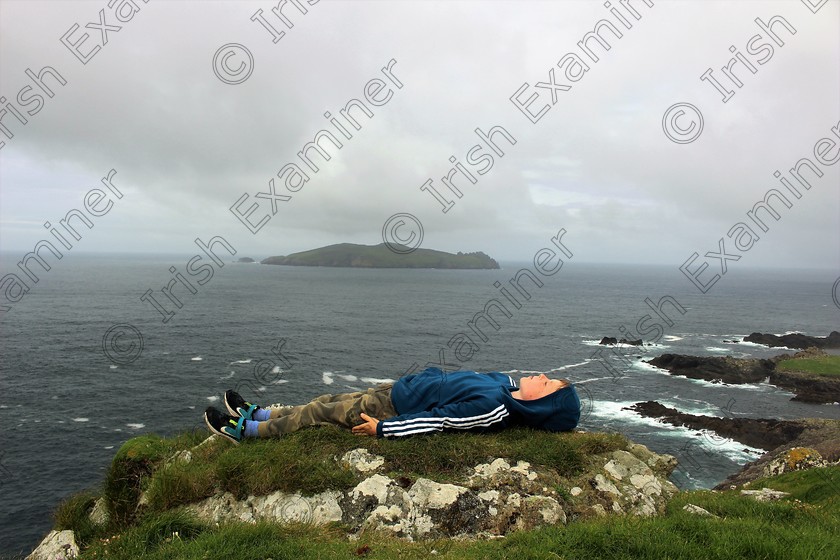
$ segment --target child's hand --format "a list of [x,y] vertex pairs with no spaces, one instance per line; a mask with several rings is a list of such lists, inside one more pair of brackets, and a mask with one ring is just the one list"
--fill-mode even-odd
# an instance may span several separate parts
[[367,422],[355,426],[350,430],[356,435],[360,435],[377,436],[377,425],[379,420],[371,417],[364,413],[361,413],[361,418]]

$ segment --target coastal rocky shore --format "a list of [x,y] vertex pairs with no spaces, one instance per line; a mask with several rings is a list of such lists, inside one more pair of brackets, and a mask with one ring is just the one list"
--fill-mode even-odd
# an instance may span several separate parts
[[732,475],[714,488],[727,489],[733,486],[741,486],[758,478],[780,474],[785,471],[817,466],[840,465],[840,420],[812,418],[788,420],[736,418],[722,418],[710,416],[688,414],[653,401],[645,401],[626,408],[647,417],[660,419],[676,426],[683,426],[699,430],[710,430],[749,446],[768,450],[761,457],[745,465],[741,471]]
[[766,382],[794,393],[792,400],[813,403],[833,403],[840,402],[840,378],[832,378],[803,372],[778,370],[776,366],[781,361],[791,359],[813,358],[825,355],[824,351],[815,347],[811,347],[794,355],[784,354],[767,359],[745,358],[735,358],[727,356],[692,356],[667,353],[645,362],[665,370],[672,374],[719,383],[738,384]]
[[814,347],[822,349],[836,348],[840,348],[840,332],[836,331],[832,331],[827,337],[814,337],[796,333],[781,335],[768,334],[755,332],[744,338],[744,342],[750,342],[765,345],[771,347],[784,347],[796,349],[805,349],[810,347]]

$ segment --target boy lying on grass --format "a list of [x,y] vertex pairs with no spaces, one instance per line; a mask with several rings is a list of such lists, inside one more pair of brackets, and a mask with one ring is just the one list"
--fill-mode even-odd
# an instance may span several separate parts
[[384,384],[366,391],[335,395],[323,395],[304,405],[271,410],[248,402],[232,389],[225,392],[224,400],[229,415],[209,406],[203,415],[210,431],[238,444],[244,438],[267,438],[292,432],[307,426],[334,425],[350,428],[354,434],[382,437],[399,437],[438,431],[468,430],[478,432],[498,431],[514,424],[550,431],[568,431],[575,428],[580,418],[580,401],[573,385],[566,379],[551,379],[543,374],[522,378],[518,385],[510,376],[498,372],[478,373],[471,371],[444,372],[437,368],[428,368],[422,372],[405,376],[393,384]]

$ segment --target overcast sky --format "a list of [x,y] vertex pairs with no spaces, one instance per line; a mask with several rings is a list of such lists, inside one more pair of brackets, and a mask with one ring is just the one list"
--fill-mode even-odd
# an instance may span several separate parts
[[[113,168],[112,181],[124,197],[98,201],[98,210],[113,202],[106,215],[90,217],[94,230],[81,229],[72,251],[196,253],[193,240],[222,235],[244,256],[262,257],[290,253],[339,242],[381,243],[383,225],[392,214],[409,213],[423,223],[423,247],[451,251],[483,251],[500,260],[528,260],[562,228],[577,261],[681,264],[694,252],[718,251],[722,236],[728,253],[739,253],[726,233],[772,188],[782,189],[793,205],[789,210],[776,201],[780,220],[763,215],[767,233],[750,221],[760,239],[743,255],[742,266],[840,267],[840,165],[816,164],[823,175],[797,199],[773,177],[806,157],[816,162],[814,150],[820,138],[840,139],[831,131],[840,121],[840,1],[830,0],[813,13],[805,1],[657,1],[629,0],[638,20],[624,4],[598,2],[377,2],[320,0],[302,13],[290,3],[282,10],[294,27],[290,29],[270,11],[277,2],[134,0],[138,13],[124,0],[121,23],[106,2],[0,0],[0,93],[10,104],[0,122],[14,137],[0,133],[0,251],[30,251],[40,239],[53,240],[43,222],[57,223],[72,209],[84,209],[84,196]],[[312,156],[320,171],[308,170],[296,154],[323,129],[338,134],[323,113],[337,114],[354,97],[374,111],[338,150],[326,140],[329,162]],[[663,115],[675,103],[690,103],[703,114],[703,132],[689,143],[675,143],[663,131]],[[224,83],[214,72],[214,54],[231,42],[246,47],[254,60],[250,76],[239,84]],[[479,141],[474,130],[502,126],[517,142],[512,146],[496,135],[503,157],[495,155],[492,169],[466,163],[467,154]],[[229,209],[244,193],[249,195],[241,211],[258,202],[252,223],[267,215],[271,219],[253,235]],[[601,26],[608,52],[593,39],[585,44],[600,59],[594,63],[577,44],[604,19],[623,33],[620,39]],[[291,162],[309,171],[309,180],[296,192],[288,191],[276,173]],[[451,155],[473,172],[476,184],[456,175],[459,199],[439,181],[452,168]],[[218,71],[230,81],[242,80],[243,51],[232,51]],[[26,73],[50,66],[67,84],[43,78],[55,95],[49,99]],[[590,67],[575,83],[564,76],[581,70],[557,64],[571,52]],[[379,107],[364,99],[364,85],[378,77],[385,85],[373,98],[391,97]],[[254,195],[267,191],[273,177],[277,194],[289,196],[270,217],[271,203]],[[526,83],[519,98],[534,115],[546,104],[550,109],[535,124],[509,99]],[[422,185],[431,178],[439,192],[455,203],[448,212]],[[710,68],[721,85],[735,92],[728,100],[700,75]],[[731,68],[743,87],[737,87],[721,71],[736,54],[745,58]],[[252,16],[259,10],[283,37],[278,40]],[[754,21],[781,16],[771,29],[780,45]],[[695,117],[686,113],[669,122],[686,131]],[[68,46],[76,41],[80,57],[101,46],[84,65]],[[837,156],[838,146],[821,145],[825,161]],[[390,62],[399,88],[381,70]],[[557,89],[534,85],[549,82],[552,68]],[[689,139],[691,133],[672,130],[676,138]],[[409,222],[396,232],[408,239]],[[106,26],[103,45],[100,10]]]

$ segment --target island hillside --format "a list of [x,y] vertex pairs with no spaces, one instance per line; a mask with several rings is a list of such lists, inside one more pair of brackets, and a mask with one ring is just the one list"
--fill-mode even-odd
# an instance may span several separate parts
[[454,254],[430,249],[417,249],[411,252],[399,253],[392,250],[384,243],[377,245],[365,245],[342,243],[284,256],[272,256],[261,261],[261,264],[300,266],[351,267],[382,268],[427,268],[450,269],[500,269],[498,263],[483,252],[461,253]]

